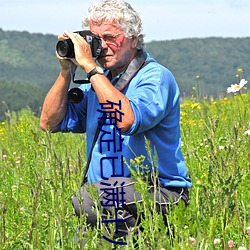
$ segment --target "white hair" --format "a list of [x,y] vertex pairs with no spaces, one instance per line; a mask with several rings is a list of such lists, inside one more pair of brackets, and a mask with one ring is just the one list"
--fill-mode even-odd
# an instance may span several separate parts
[[101,24],[104,19],[109,22],[117,24],[125,33],[126,37],[131,38],[136,37],[138,38],[137,49],[143,49],[144,45],[144,35],[142,32],[142,24],[141,19],[138,13],[132,8],[130,4],[124,1],[118,0],[105,0],[103,1],[94,3],[89,9],[89,15],[84,18],[82,24],[83,28],[89,28],[90,19],[91,20],[96,23]]

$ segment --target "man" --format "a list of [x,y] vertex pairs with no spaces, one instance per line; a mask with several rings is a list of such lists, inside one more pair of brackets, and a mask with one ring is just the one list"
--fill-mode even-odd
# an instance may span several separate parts
[[[111,205],[107,205],[103,183],[114,189],[122,188],[124,195],[121,200],[115,203],[115,208],[123,211],[119,215],[120,220],[115,237],[126,235],[135,224],[137,219],[136,201],[143,202],[139,193],[135,191],[129,167],[124,162],[128,163],[136,157],[141,155],[145,156],[144,165],[148,167],[149,173],[145,172],[145,176],[149,176],[153,169],[158,173],[157,182],[157,206],[160,211],[166,211],[166,206],[172,202],[176,203],[181,200],[188,204],[188,190],[191,186],[191,181],[187,176],[187,171],[180,147],[181,145],[179,120],[180,116],[179,89],[173,76],[169,70],[159,64],[144,51],[142,28],[139,15],[128,3],[115,0],[106,0],[92,5],[82,25],[102,40],[102,49],[101,54],[97,59],[101,69],[92,57],[92,53],[89,45],[83,37],[77,33],[66,32],[58,38],[61,40],[69,38],[74,43],[75,58],[64,58],[57,56],[62,67],[58,77],[45,99],[40,120],[40,125],[43,130],[49,129],[53,132],[71,132],[87,134],[87,154],[89,161],[87,176],[87,181],[98,188],[100,201],[103,206],[101,220],[104,221],[105,214],[111,213],[113,217]],[[78,103],[70,102],[67,97],[74,65],[87,73],[90,84],[84,84],[80,86],[83,93],[83,99]],[[89,224],[96,226],[97,218],[92,208],[94,205],[85,186],[84,182],[79,194],[83,197],[83,205],[76,197],[72,200],[77,215],[85,214]],[[146,147],[146,140],[150,144],[152,155],[148,155]],[[110,106],[103,119],[100,114],[104,113],[105,104]],[[149,157],[157,158],[157,162],[153,167]],[[112,114],[119,111],[117,120]],[[99,128],[99,134],[94,142],[95,136]],[[149,192],[154,192],[153,186]],[[149,180],[149,187],[153,183]]]

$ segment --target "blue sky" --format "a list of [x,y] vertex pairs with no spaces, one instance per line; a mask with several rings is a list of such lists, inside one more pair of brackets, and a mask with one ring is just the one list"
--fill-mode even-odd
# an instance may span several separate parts
[[[154,40],[167,40],[187,38],[209,37],[213,36],[220,37],[250,37],[250,0],[127,0],[140,14],[142,19],[144,32],[146,34],[145,41],[148,42]],[[57,35],[61,33],[65,30],[73,31],[81,29],[81,22],[82,18],[87,12],[88,7],[92,0],[40,0],[1,0],[0,5],[0,27],[4,30],[8,30],[27,31],[33,33],[53,34]]]

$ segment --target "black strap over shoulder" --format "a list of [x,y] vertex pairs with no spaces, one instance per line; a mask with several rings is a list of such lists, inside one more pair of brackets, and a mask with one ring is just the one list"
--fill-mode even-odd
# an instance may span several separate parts
[[136,56],[131,62],[116,84],[115,87],[120,91],[124,90],[126,86],[127,86],[138,71],[147,64],[146,57],[146,56],[143,50],[139,50]]
[[[128,85],[132,79],[140,69],[147,65],[150,61],[146,61],[146,56],[143,50],[139,50],[136,56],[131,62],[114,87],[118,89],[118,90],[122,92]],[[86,165],[84,173],[83,180],[81,186],[83,186],[83,184],[87,182],[87,174],[92,156],[92,154],[94,147],[99,135],[102,124],[97,126],[92,144],[91,148]],[[104,120],[100,119],[100,122]]]

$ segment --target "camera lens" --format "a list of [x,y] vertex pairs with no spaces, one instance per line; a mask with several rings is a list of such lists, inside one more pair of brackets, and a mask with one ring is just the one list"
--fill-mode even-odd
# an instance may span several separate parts
[[58,41],[56,48],[56,50],[59,56],[64,57],[73,58],[74,56],[74,46],[71,40],[69,39],[65,39],[67,40]]
[[84,95],[82,90],[78,88],[73,88],[69,90],[68,95],[68,100],[73,103],[80,103],[83,99]]

